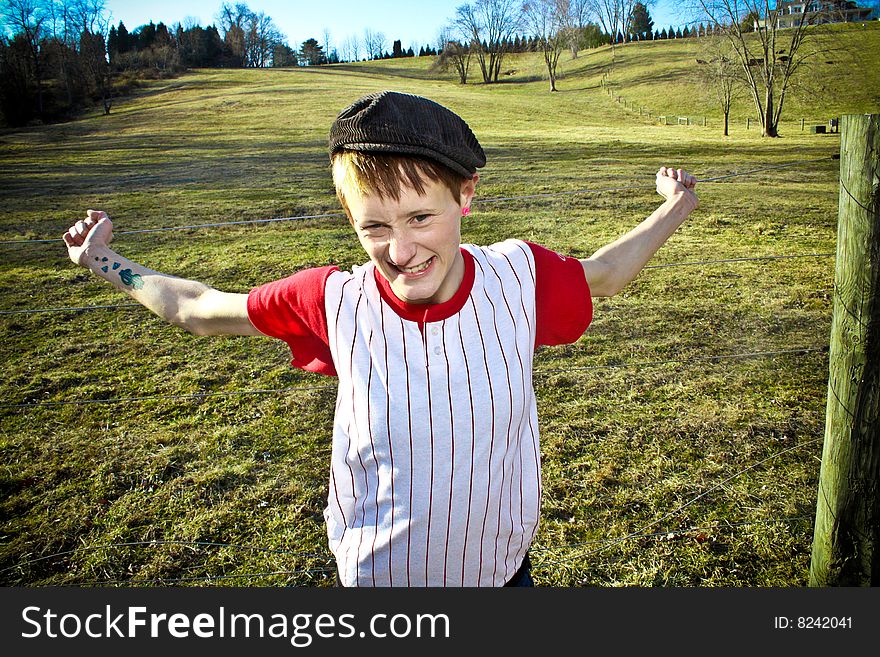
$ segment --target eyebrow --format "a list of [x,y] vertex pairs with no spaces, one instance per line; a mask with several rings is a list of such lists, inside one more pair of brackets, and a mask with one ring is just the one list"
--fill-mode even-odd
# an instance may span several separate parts
[[[421,207],[407,212],[401,215],[406,218],[411,217],[437,214],[438,210],[434,208]],[[375,225],[389,225],[388,221],[384,219],[375,219],[367,217],[355,223],[360,227],[365,227]]]

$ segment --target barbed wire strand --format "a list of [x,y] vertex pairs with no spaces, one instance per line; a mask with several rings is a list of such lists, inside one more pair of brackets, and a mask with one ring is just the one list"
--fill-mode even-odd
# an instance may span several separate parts
[[268,389],[239,390],[167,395],[162,394],[101,399],[88,399],[21,403],[17,404],[0,404],[0,408],[18,408],[36,406],[80,405],[110,403],[119,403],[155,400],[178,400],[241,395],[271,394],[289,392],[296,392],[329,389],[334,389],[338,386],[331,384],[314,386],[297,386],[282,388]]
[[[119,231],[114,235],[126,235],[222,227],[226,226],[277,223],[290,221],[345,217],[345,213],[335,212],[286,217],[220,222]],[[632,185],[594,189],[584,189],[502,197],[492,197],[484,199],[476,199],[472,205],[487,204],[544,198],[634,190],[655,189],[655,185],[638,184]],[[767,166],[743,172],[736,172],[710,178],[697,179],[697,183],[712,183],[731,178],[751,175],[765,171],[828,161],[835,158],[836,154],[811,160],[800,160],[788,163]],[[0,241],[0,246],[51,243],[57,243],[63,241],[59,238],[25,239]]]
[[[196,541],[135,541],[83,547],[56,553],[23,562],[0,570],[0,574],[13,570],[20,569],[38,562],[82,552],[104,550],[120,547],[151,547],[159,545],[176,545],[206,547],[221,547],[259,551],[274,554],[291,555],[330,561],[336,561],[332,554],[319,554],[220,542]],[[114,580],[88,581],[62,586],[93,586],[126,583],[171,583],[187,581],[210,581],[216,579],[261,577],[288,574],[298,574],[322,572],[334,572],[335,568],[329,565],[325,567],[285,571],[271,571],[256,573],[195,576],[182,578],[152,578],[148,580]],[[728,522],[722,527],[716,526],[693,526],[685,529],[667,530],[649,533],[632,533],[627,539],[667,536],[671,533],[681,536],[698,532],[716,531],[738,527],[807,520],[814,520],[809,515],[779,518],[771,518],[733,523]],[[555,546],[539,547],[529,547],[529,553],[534,554],[589,545],[620,542],[620,539],[595,539],[586,541]]]
[[580,372],[601,369],[608,369],[632,367],[640,368],[658,366],[668,364],[689,364],[703,362],[712,362],[731,359],[744,359],[816,352],[828,352],[828,347],[809,347],[763,352],[756,352],[697,357],[685,360],[679,359],[670,359],[654,361],[647,361],[632,363],[614,363],[592,366],[560,368],[542,368],[534,370],[534,374]]
[[643,534],[648,528],[652,527],[677,514],[712,492],[750,471],[765,463],[785,454],[821,441],[824,438],[816,438],[798,444],[775,453],[735,473],[676,508],[642,527],[636,531],[616,539],[612,539],[597,549],[561,558],[554,561],[534,564],[537,568],[556,565],[576,559],[584,558],[600,552],[608,547],[625,541]]
[[644,266],[644,269],[654,269],[714,264],[772,260],[803,258],[834,257],[836,253],[812,253],[808,254],[774,255],[750,257],[721,259],[701,261],[692,261]]
[[294,556],[309,558],[326,559],[327,555],[265,547],[212,541],[157,540],[148,541],[134,541],[113,543],[95,546],[85,546],[31,559],[0,570],[0,575],[12,570],[59,557],[114,548],[125,547],[183,546],[198,547],[220,547],[256,551],[274,554]]
[[[781,518],[771,518],[731,523],[727,522],[724,527],[713,525],[694,526],[684,529],[663,530],[649,533],[634,533],[628,538],[654,538],[673,534],[677,536],[682,536],[699,532],[705,532],[752,525],[807,520],[811,521],[815,518],[808,516],[793,516]],[[619,538],[613,539],[595,539],[574,543],[551,546],[529,548],[529,554],[562,550],[590,545],[618,542]]]
[[[207,397],[258,394],[271,394],[333,389],[337,387],[333,384],[312,386],[295,386],[282,388],[229,391],[220,391],[200,393],[165,395],[160,394],[114,398],[49,401],[0,404],[0,409],[12,409],[69,405],[107,404],[138,401],[163,400],[199,399]],[[794,349],[698,357],[690,359],[673,359],[627,363],[606,364],[593,366],[565,368],[541,368],[534,370],[535,375],[576,372],[604,369],[614,369],[630,367],[649,367],[670,364],[688,364],[702,362],[711,362],[723,360],[769,357],[827,351],[829,347],[805,347]]]
[[[732,263],[803,258],[834,257],[836,253],[812,253],[806,254],[774,255],[697,261],[693,261],[645,266],[643,269],[654,269]],[[56,307],[32,309],[8,310],[0,310],[0,316],[57,312],[74,312],[111,309],[135,308],[144,306],[137,303],[129,303],[125,304],[70,307]]]
[[58,307],[31,309],[11,310],[6,310],[0,311],[0,315],[33,314],[55,312],[73,312],[112,309],[143,307],[140,303],[129,303],[127,304],[105,305],[100,305],[73,307]]
[[[862,203],[860,199],[856,198],[848,189],[844,184],[843,180],[840,180],[840,186],[851,200],[854,203],[863,210],[870,215],[875,214],[876,210],[868,207]],[[875,181],[879,176],[875,171],[874,177]]]
[[314,568],[295,570],[287,570],[256,573],[228,574],[173,578],[154,578],[139,580],[135,579],[119,580],[100,580],[71,584],[64,584],[59,586],[68,587],[105,586],[118,584],[136,585],[161,584],[170,584],[186,582],[207,582],[217,580],[262,577],[281,575],[291,575],[323,573],[327,574],[335,572],[336,568],[331,566],[320,568]]

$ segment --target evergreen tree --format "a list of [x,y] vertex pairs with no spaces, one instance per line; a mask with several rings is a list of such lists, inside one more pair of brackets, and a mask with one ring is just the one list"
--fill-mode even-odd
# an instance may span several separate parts
[[205,66],[210,67],[220,67],[227,66],[226,59],[227,55],[226,46],[216,26],[212,25],[205,28]]
[[661,33],[660,35],[660,39],[668,39],[668,34],[666,28],[664,28]]
[[136,32],[137,34],[137,50],[147,50],[153,46],[156,36],[156,26],[151,20],[148,25],[141,26]]
[[156,30],[154,40],[154,45],[159,47],[171,44],[171,38],[168,30],[164,23],[161,22],[156,25]]
[[415,55],[412,47],[410,46],[407,50],[405,54],[406,57],[414,57]]
[[392,48],[392,58],[398,58],[403,56],[403,52],[401,42],[401,40],[397,39],[399,40],[394,40]]
[[118,31],[115,26],[111,26],[108,36],[107,45],[108,56],[110,64],[112,65],[116,56],[118,55],[119,47]]
[[686,26],[685,26],[682,32],[682,37],[684,38],[688,38],[690,35],[689,28]]
[[272,67],[287,67],[296,66],[298,63],[297,55],[286,43],[276,43],[273,45],[272,56]]
[[323,47],[314,38],[310,38],[302,43],[298,56],[298,59],[305,65],[314,66],[326,63],[326,57],[323,51]]
[[133,47],[133,41],[127,29],[122,21],[120,21],[117,33],[118,45],[117,52],[122,53],[129,52]]
[[676,38],[682,38],[682,32],[680,27],[679,27],[676,33]]
[[633,8],[631,22],[630,33],[640,38],[651,33],[653,26],[653,21],[646,6],[641,2],[636,2]]

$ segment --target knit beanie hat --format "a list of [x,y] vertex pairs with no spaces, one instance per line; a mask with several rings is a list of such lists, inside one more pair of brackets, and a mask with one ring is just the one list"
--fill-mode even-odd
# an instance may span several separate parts
[[343,150],[354,150],[363,152],[388,153],[421,156],[438,162],[468,178],[472,177],[478,167],[485,166],[486,160],[483,150],[467,123],[456,114],[442,105],[423,97],[391,91],[384,91],[362,97],[340,112],[330,130],[329,149],[330,155]]

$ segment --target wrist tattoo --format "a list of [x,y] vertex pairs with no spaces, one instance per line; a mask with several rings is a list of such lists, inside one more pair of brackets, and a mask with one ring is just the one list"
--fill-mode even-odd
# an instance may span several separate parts
[[[127,287],[131,287],[135,289],[140,289],[144,287],[144,282],[142,276],[134,273],[128,268],[119,271],[119,276],[122,283]],[[111,270],[116,271],[122,266],[117,261],[110,264],[103,264],[100,268],[102,272],[107,273]],[[95,257],[95,262],[105,263],[109,263],[109,259],[106,257],[101,258]]]

